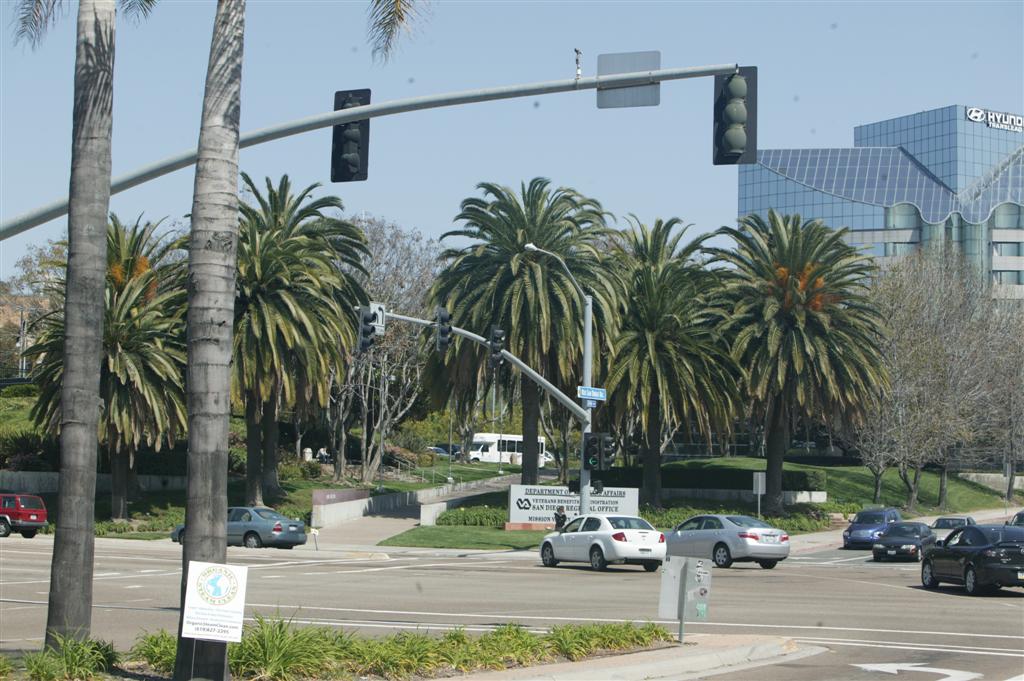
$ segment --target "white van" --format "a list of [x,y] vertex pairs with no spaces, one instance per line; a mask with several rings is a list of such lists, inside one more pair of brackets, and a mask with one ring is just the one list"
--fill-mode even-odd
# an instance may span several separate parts
[[[514,465],[521,465],[523,453],[523,436],[518,434],[476,433],[473,442],[468,458],[470,462],[500,463],[508,463]],[[539,467],[543,467],[549,462],[553,461],[553,457],[547,453],[544,436],[538,436],[539,453],[538,462]]]

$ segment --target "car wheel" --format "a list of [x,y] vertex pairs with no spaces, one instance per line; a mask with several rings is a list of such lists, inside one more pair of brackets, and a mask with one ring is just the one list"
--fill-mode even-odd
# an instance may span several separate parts
[[11,533],[11,529],[10,525],[6,519],[0,518],[0,538],[8,537]]
[[929,560],[922,563],[921,576],[922,585],[928,589],[934,589],[938,587],[940,582],[934,577],[932,562]]
[[648,561],[643,564],[644,570],[648,572],[656,572],[662,564],[658,561]]
[[723,543],[719,543],[714,548],[712,558],[716,567],[725,568],[729,568],[733,562],[729,548]]
[[964,587],[967,594],[971,596],[977,596],[982,595],[989,590],[978,582],[976,570],[972,566],[968,566],[964,574]]
[[762,561],[758,561],[761,568],[768,570],[775,568],[778,562],[777,560],[764,560]]
[[556,567],[558,563],[554,556],[552,544],[545,543],[541,550],[541,556],[542,562],[545,567]]
[[880,562],[882,561],[882,557],[881,555],[877,553],[873,553],[872,558],[873,562]]
[[179,532],[177,541],[183,546],[185,538],[185,530],[183,529]]
[[254,532],[250,532],[245,535],[244,540],[244,546],[247,548],[262,548],[263,543],[259,535]]
[[590,562],[591,566],[594,570],[601,571],[605,570],[608,564],[602,550],[599,546],[593,546],[590,552]]
[[21,535],[26,539],[30,539],[37,535],[37,530],[33,529],[31,530],[27,530],[21,531]]

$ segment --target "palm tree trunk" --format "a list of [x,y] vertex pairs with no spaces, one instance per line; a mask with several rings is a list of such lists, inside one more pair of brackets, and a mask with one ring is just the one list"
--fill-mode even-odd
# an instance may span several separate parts
[[110,453],[111,465],[111,520],[128,520],[127,502],[129,469],[129,458],[128,453],[117,448],[112,448]]
[[766,448],[767,463],[765,485],[765,515],[780,515],[783,511],[783,500],[782,477],[785,456],[790,442],[789,416],[784,405],[777,402],[770,407]]
[[263,453],[261,440],[262,436],[260,406],[261,402],[257,394],[249,393],[246,397],[246,501],[247,505],[260,505],[264,504],[263,495]]
[[77,22],[71,173],[69,195],[67,291],[65,301],[64,365],[61,398],[61,461],[57,510],[58,520],[52,556],[45,644],[53,647],[56,635],[87,638],[91,633],[96,474],[100,376],[102,350],[106,256],[106,229],[110,192],[115,10],[114,0],[80,0]]
[[540,397],[537,387],[530,378],[523,374],[521,378],[520,388],[522,397],[523,413],[523,454],[521,480],[521,484],[528,485],[535,485],[538,481],[539,447],[538,439],[540,412]]
[[277,453],[279,437],[279,427],[277,419],[278,413],[278,401],[277,390],[270,399],[263,403],[262,416],[262,431],[263,465],[262,473],[264,494],[267,499],[278,497],[281,493],[278,474],[278,458]]
[[661,431],[660,400],[656,391],[652,396],[647,431],[644,435],[643,460],[643,472],[642,491],[643,503],[660,508],[661,504]]
[[[192,208],[189,265],[187,330],[188,342],[187,397],[189,451],[187,480],[186,535],[183,552],[180,604],[183,613],[188,569],[190,561],[224,563],[226,559],[227,474],[231,391],[230,363],[231,359],[237,258],[238,198],[238,148],[245,0],[218,0],[205,84]],[[229,679],[226,643],[182,638],[180,618],[174,679]]]

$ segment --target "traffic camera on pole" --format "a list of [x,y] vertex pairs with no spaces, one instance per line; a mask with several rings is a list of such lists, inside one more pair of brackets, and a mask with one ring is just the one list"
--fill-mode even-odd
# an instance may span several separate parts
[[370,349],[374,341],[374,337],[376,330],[373,324],[378,321],[374,312],[370,307],[364,306],[357,308],[357,312],[359,320],[359,328],[358,353],[365,353]]
[[503,361],[502,354],[506,335],[504,331],[495,325],[492,325],[490,333],[489,344],[490,353],[489,364],[491,370],[496,371],[500,366]]
[[[369,118],[333,126],[331,162],[331,182],[363,181],[368,178]],[[369,105],[371,93],[370,89],[336,91],[335,96],[334,109],[337,110]]]
[[600,435],[596,433],[584,433],[583,462],[583,468],[586,470],[600,470],[601,455],[600,450]]
[[600,434],[600,470],[609,470],[613,465],[617,451],[617,445],[613,436],[607,432]]
[[439,305],[436,309],[436,322],[437,326],[436,343],[436,350],[442,354],[446,353],[451,341],[452,329],[450,318],[450,314],[445,307]]
[[714,95],[713,157],[713,165],[752,164],[756,162],[757,144],[757,67],[740,67],[737,73],[729,75],[715,76]]

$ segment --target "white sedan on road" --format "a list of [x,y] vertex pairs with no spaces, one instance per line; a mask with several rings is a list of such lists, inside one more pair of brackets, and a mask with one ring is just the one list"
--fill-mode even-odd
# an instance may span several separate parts
[[603,570],[611,563],[641,564],[647,572],[655,572],[665,559],[665,536],[642,518],[616,514],[590,514],[572,519],[561,531],[546,535],[541,543],[540,554],[543,565],[553,567],[562,561],[589,562],[594,570]]

